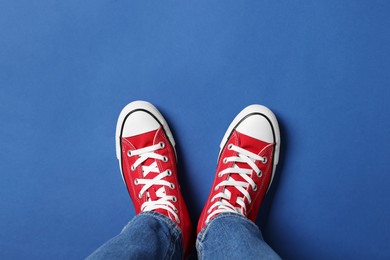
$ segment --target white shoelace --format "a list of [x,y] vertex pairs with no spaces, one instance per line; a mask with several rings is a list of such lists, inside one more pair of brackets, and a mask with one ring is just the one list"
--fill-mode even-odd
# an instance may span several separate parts
[[[151,165],[147,166],[142,165],[146,160],[150,158],[167,162],[168,158],[165,156],[155,153],[155,151],[159,149],[163,149],[165,146],[164,142],[157,143],[159,144],[135,150],[129,150],[127,154],[129,157],[133,156],[137,156],[139,157],[131,167],[132,172],[140,165],[141,165],[143,173],[143,177],[147,177],[150,172],[158,173],[158,175],[152,179],[142,178],[137,178],[133,181],[135,185],[143,185],[138,195],[140,199],[146,191],[147,201],[141,205],[141,211],[152,211],[158,209],[162,209],[166,210],[172,214],[175,218],[178,223],[180,222],[178,215],[178,211],[171,201],[176,202],[177,198],[174,196],[169,196],[166,194],[164,186],[174,189],[175,185],[163,179],[172,174],[171,170],[167,170],[160,173],[156,161],[154,161]],[[155,192],[159,199],[154,201],[150,199],[148,189],[155,185],[163,186]]]
[[[254,170],[258,177],[262,177],[262,172],[255,163],[255,161],[261,161],[264,165],[267,161],[267,158],[260,156],[240,147],[230,144],[227,149],[235,151],[239,154],[238,155],[224,158],[223,163],[234,162],[233,166],[218,173],[218,176],[221,177],[226,174],[230,174],[227,180],[220,182],[215,188],[216,191],[219,187],[224,187],[223,191],[215,195],[211,200],[212,203],[215,199],[219,199],[209,208],[206,223],[214,216],[220,213],[227,212],[235,212],[244,215],[246,214],[246,206],[244,201],[245,197],[251,204],[251,197],[247,189],[250,185],[255,192],[257,190],[257,186],[250,176]],[[232,186],[238,190],[244,197],[237,197],[236,202],[240,207],[236,207],[229,202],[231,198],[231,192],[225,187]],[[241,163],[245,163],[249,165],[251,169],[241,168],[236,165],[237,162]],[[233,178],[234,174],[241,176],[245,181],[238,181]]]

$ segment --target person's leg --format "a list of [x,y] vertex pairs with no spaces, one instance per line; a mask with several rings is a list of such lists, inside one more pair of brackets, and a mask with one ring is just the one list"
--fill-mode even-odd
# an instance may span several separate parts
[[199,219],[197,231],[198,235],[197,246],[199,258],[221,259],[225,258],[234,259],[239,258],[248,259],[267,257],[271,259],[278,258],[277,254],[265,243],[258,227],[254,224],[262,201],[271,184],[279,158],[280,142],[280,136],[278,124],[275,116],[268,108],[258,105],[252,105],[240,112],[229,126],[221,143],[216,174],[209,197]]
[[127,105],[121,112],[118,119],[116,131],[116,153],[123,179],[133,203],[137,216],[125,227],[121,234],[111,240],[92,255],[97,258],[101,256],[107,259],[131,256],[131,259],[142,258],[166,259],[189,255],[192,247],[192,225],[187,208],[180,190],[176,164],[175,142],[167,123],[161,114],[152,104],[142,101],[136,101]]
[[210,222],[198,235],[196,245],[199,259],[226,259],[228,256],[228,259],[281,259],[264,240],[259,228],[251,221],[239,214],[233,213],[221,213],[212,220]]
[[121,233],[107,242],[90,255],[87,259],[89,260],[102,259],[183,259],[183,253],[181,232],[175,223],[170,219],[158,213],[152,212],[144,212],[133,218],[124,228]]

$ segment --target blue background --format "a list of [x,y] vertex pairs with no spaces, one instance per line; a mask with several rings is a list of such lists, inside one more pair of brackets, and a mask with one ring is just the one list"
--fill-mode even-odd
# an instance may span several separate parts
[[108,239],[117,234],[135,213],[121,178],[115,153],[114,137],[116,121],[120,111],[128,102],[139,99],[148,100],[157,106],[169,122],[178,144],[182,187],[195,225],[208,194],[214,175],[219,143],[227,127],[236,114],[248,104],[259,103],[270,107],[279,119],[282,137],[282,152],[276,179],[261,210],[258,222],[268,243],[285,259],[390,259],[390,174],[389,146],[390,126],[390,1],[127,1],[123,0],[51,1],[7,0],[0,3],[0,259],[82,259]]

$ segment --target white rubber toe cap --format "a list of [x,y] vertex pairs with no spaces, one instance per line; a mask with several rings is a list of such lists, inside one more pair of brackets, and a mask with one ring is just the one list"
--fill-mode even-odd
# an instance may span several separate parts
[[137,135],[156,130],[160,127],[160,125],[157,121],[150,113],[140,110],[139,110],[130,114],[126,119],[124,123],[122,135],[122,137],[128,137]]
[[275,142],[273,134],[272,128],[269,121],[263,116],[258,114],[252,114],[254,115],[250,115],[246,118],[237,126],[236,130],[241,133],[256,139],[270,143],[274,143]]

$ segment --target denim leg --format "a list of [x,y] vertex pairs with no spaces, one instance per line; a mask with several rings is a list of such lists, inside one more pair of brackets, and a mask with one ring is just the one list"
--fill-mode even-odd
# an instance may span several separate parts
[[251,221],[240,214],[232,213],[222,213],[213,219],[198,235],[196,245],[199,259],[281,259],[263,239],[260,229]]
[[87,259],[91,260],[92,259],[183,259],[182,238],[181,231],[174,222],[165,216],[154,212],[143,212],[132,219],[124,228],[121,233],[104,244],[89,256]]

